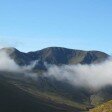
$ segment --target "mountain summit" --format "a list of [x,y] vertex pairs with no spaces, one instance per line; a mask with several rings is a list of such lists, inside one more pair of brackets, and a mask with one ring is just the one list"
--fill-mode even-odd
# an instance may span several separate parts
[[88,51],[78,50],[70,49],[59,47],[50,47],[40,50],[32,52],[25,53],[21,52],[18,50],[14,48],[2,48],[0,51],[4,51],[3,50],[8,53],[9,53],[10,57],[15,60],[16,63],[20,65],[27,65],[31,62],[37,60],[41,62],[42,63],[47,62],[49,64],[54,64],[58,65],[67,64],[80,64],[78,63],[84,64],[88,64],[95,63],[103,61],[109,57],[109,55],[103,52],[97,51]]

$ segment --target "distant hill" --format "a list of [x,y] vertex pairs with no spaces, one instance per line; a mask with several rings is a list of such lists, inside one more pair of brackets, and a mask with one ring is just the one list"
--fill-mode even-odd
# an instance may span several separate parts
[[78,50],[70,49],[59,47],[48,47],[50,48],[46,48],[38,51],[25,53],[21,52],[18,50],[14,48],[4,48],[0,50],[0,51],[4,51],[10,54],[11,58],[14,59],[17,64],[22,65],[27,65],[32,61],[37,60],[39,61],[39,65],[37,65],[37,68],[42,68],[43,70],[44,66],[44,62],[47,62],[49,64],[54,64],[58,65],[67,64],[80,64],[78,63],[84,64],[88,64],[100,62],[106,60],[109,55],[103,52],[97,51],[88,51]]

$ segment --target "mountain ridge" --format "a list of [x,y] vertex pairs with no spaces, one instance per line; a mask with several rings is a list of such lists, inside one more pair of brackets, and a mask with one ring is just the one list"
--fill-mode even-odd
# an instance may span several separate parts
[[30,52],[25,53],[20,51],[15,48],[4,48],[0,49],[0,51],[4,51],[9,52],[11,51],[11,53],[9,54],[12,59],[14,59],[17,64],[22,65],[27,65],[32,61],[38,60],[42,65],[45,61],[46,62],[49,64],[54,64],[58,65],[67,64],[89,64],[103,61],[109,57],[109,55],[103,52],[99,51],[91,50],[93,51],[87,51],[81,50],[71,49],[60,47],[47,47],[49,48],[45,48],[41,50]]

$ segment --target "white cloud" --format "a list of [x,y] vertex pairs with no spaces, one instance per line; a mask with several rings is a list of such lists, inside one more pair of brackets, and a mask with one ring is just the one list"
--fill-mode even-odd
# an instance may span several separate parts
[[12,59],[11,58],[9,55],[12,51],[13,53],[13,48],[8,51],[8,47],[7,50],[4,49],[0,51],[0,71],[4,71],[19,72],[24,73],[29,71],[30,73],[31,71],[35,66],[38,62],[37,60],[33,62],[33,61],[28,65],[24,66],[20,66]]
[[48,76],[52,76],[54,77],[58,80],[66,80],[71,84],[77,86],[75,85],[80,86],[82,86],[96,88],[100,88],[107,85],[112,85],[112,59],[110,59],[104,62],[99,64],[83,65],[80,64],[76,65],[68,65],[60,66],[60,67],[55,65],[51,66],[48,68],[48,72],[46,73],[44,74]]

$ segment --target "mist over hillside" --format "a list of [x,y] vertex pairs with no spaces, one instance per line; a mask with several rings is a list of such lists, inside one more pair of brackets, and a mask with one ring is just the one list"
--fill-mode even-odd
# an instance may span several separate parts
[[[112,80],[111,70],[112,66],[112,59],[106,54],[102,52],[98,51],[85,51],[68,49],[66,48],[53,47],[49,48],[46,48],[42,50],[34,52],[24,53],[21,52],[14,48],[4,48],[0,50],[0,70],[3,71],[8,71],[24,73],[27,75],[29,71],[34,77],[34,71],[43,70],[43,77],[53,77],[57,79],[58,80],[65,80],[69,82],[70,84],[79,86],[84,86],[96,88],[99,88],[103,86],[110,85],[112,84],[111,80]],[[35,76],[37,76],[38,78],[38,76],[35,72]]]
[[[46,48],[38,51],[25,53],[21,52],[15,48],[4,48],[0,50],[0,80],[2,81],[1,85],[5,80],[6,82],[5,88],[6,86],[7,88],[7,84],[10,84],[19,91],[18,89],[22,90],[24,92],[21,94],[29,94],[38,102],[38,99],[41,103],[44,102],[50,104],[48,105],[59,107],[59,111],[61,108],[61,112],[64,109],[71,112],[74,110],[76,110],[80,112],[82,111],[86,111],[90,108],[99,104],[101,104],[104,102],[112,99],[112,81],[111,83],[112,77],[111,69],[112,67],[112,61],[111,57],[107,54],[103,52],[97,51],[90,51],[76,50],[64,48],[56,47],[49,47],[51,48]],[[38,103],[37,103],[34,105],[38,105]]]

